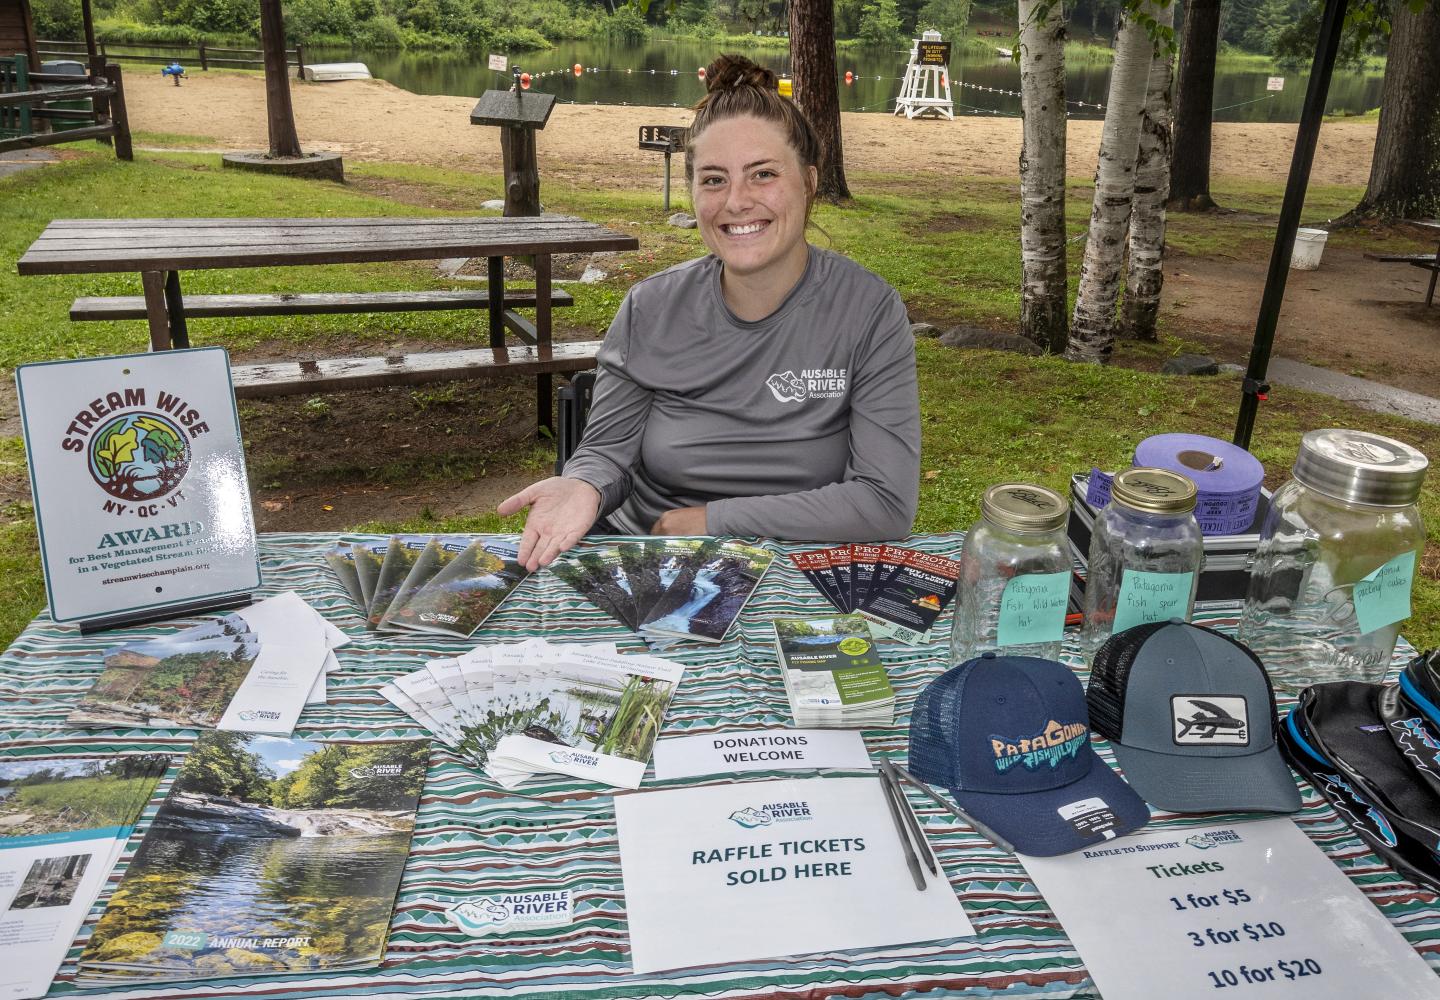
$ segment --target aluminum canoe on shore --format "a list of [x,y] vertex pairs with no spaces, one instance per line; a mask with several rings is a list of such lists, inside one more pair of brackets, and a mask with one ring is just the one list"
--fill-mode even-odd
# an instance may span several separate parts
[[372,75],[364,63],[356,62],[346,63],[316,64],[304,66],[304,79],[313,82],[325,82],[342,80],[371,79]]

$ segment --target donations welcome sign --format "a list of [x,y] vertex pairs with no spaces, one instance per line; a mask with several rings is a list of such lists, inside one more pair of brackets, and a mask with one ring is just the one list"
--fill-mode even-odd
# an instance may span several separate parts
[[92,621],[240,594],[259,585],[259,574],[247,478],[226,351],[214,348],[23,365],[16,377],[51,616],[57,621]]

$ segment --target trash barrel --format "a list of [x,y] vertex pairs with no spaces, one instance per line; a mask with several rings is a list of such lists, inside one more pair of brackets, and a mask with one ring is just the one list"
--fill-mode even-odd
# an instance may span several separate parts
[[[41,63],[41,71],[45,73],[70,74],[82,75],[88,77],[88,69],[84,63],[74,60],[49,60]],[[92,113],[92,103],[88,97],[74,100],[59,101],[48,103],[46,107],[58,110],[71,110]],[[79,120],[62,120],[50,119],[50,126],[53,131],[58,131],[84,127],[93,123]],[[46,81],[38,84],[38,89],[47,90],[76,85],[72,82],[63,83]]]

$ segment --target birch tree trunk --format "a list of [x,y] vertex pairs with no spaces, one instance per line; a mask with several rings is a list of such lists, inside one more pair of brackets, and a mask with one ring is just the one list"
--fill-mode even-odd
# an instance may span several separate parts
[[[1147,91],[1140,129],[1135,174],[1135,187],[1129,226],[1128,267],[1123,310],[1122,332],[1133,338],[1152,341],[1157,340],[1156,323],[1161,297],[1172,144],[1173,108],[1173,56],[1167,44],[1154,47],[1148,74]],[[1158,26],[1165,29],[1173,26],[1174,0],[1154,13]]]
[[[1113,349],[1116,315],[1130,209],[1135,187],[1135,166],[1153,44],[1140,18],[1127,14],[1118,33],[1104,119],[1089,233],[1080,276],[1078,293],[1066,355],[1069,360],[1106,364]],[[1143,0],[1139,11],[1154,17],[1157,7],[1149,0]]]
[[1053,354],[1063,351],[1067,342],[1068,279],[1065,252],[1066,108],[1063,52],[1066,33],[1060,0],[1019,0],[1021,87],[1023,134],[1020,158],[1022,279],[1020,333]]

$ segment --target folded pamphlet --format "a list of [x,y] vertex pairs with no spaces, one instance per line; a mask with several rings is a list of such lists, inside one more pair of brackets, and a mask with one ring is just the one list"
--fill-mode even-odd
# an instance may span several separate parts
[[776,647],[793,718],[797,726],[823,728],[867,728],[888,726],[893,722],[895,695],[865,619],[854,614],[829,617],[774,619]]
[[618,655],[613,644],[552,644],[538,638],[520,642],[479,646],[458,657],[437,660],[380,688],[384,696],[438,739],[509,789],[541,773],[564,774],[625,788],[638,788],[683,666],[655,655]]

